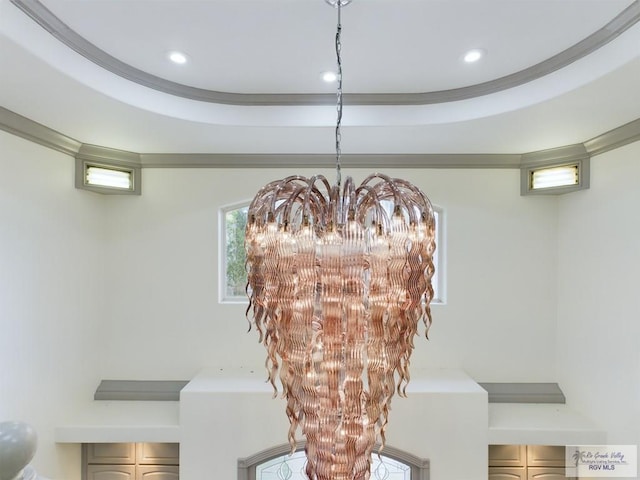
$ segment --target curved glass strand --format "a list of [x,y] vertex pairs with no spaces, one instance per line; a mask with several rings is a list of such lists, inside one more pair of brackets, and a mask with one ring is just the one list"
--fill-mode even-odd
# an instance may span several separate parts
[[292,176],[269,183],[259,191],[249,207],[246,239],[249,306],[247,312],[267,350],[266,368],[269,380],[277,392],[276,381],[280,381],[290,423],[289,440],[294,450],[298,429],[306,438],[306,474],[312,480],[369,479],[372,453],[377,442],[384,445],[391,400],[395,393],[403,396],[409,379],[409,362],[420,319],[428,330],[431,320],[429,304],[432,297],[433,255],[435,248],[435,219],[431,203],[419,189],[408,182],[373,173],[357,188],[349,176],[342,186],[330,185],[324,176],[310,177]]

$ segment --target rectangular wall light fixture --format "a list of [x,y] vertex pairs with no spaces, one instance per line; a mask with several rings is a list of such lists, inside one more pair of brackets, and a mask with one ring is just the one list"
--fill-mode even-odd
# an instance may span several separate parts
[[76,156],[75,187],[103,194],[141,195],[141,166],[138,154],[83,144]]
[[557,166],[537,169],[530,171],[530,188],[533,190],[558,187],[573,186],[579,184],[579,164],[572,164],[570,165]]
[[82,189],[89,190],[97,193],[110,194],[126,194],[141,195],[140,182],[141,168],[136,166],[130,166],[116,163],[112,164],[104,163],[99,163],[78,158],[76,165],[76,187]]
[[583,145],[579,144],[522,155],[521,168],[521,195],[557,195],[589,188],[590,172],[590,156]]
[[114,167],[107,167],[95,165],[85,164],[85,185],[112,188],[126,190],[133,190],[134,186],[134,174],[133,169],[117,169]]

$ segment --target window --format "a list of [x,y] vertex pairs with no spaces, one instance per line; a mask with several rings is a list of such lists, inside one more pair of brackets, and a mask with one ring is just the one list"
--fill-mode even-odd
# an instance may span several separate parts
[[432,281],[432,286],[434,290],[434,295],[431,304],[444,304],[446,301],[445,293],[446,293],[445,281],[446,277],[446,262],[445,264],[446,253],[445,236],[446,228],[444,211],[441,207],[433,206],[436,224],[436,251],[433,259],[434,263],[435,271]]
[[247,220],[248,203],[239,204],[221,209],[221,219],[220,224],[222,228],[220,256],[223,275],[220,279],[220,297],[223,302],[245,302],[247,299],[245,290],[247,281],[245,264],[246,256],[244,245],[244,237]]
[[[247,299],[245,290],[247,281],[245,264],[246,258],[244,246],[244,234],[247,221],[248,201],[222,208],[220,214],[221,235],[220,260],[220,298],[222,302],[231,303],[245,303]],[[433,304],[441,304],[445,302],[445,274],[444,270],[445,248],[445,226],[443,209],[434,205],[434,210],[436,222],[436,251],[434,260],[435,272],[432,282],[434,293]]]
[[[303,450],[299,450],[292,455],[283,455],[256,465],[256,480],[308,480],[303,470],[305,469],[306,457]],[[411,471],[410,466],[388,457],[373,455],[373,461],[371,469],[371,480],[411,480]]]
[[[307,480],[304,470],[306,459],[302,445],[293,455],[289,455],[290,445],[283,445],[259,453],[251,457],[238,459],[238,480]],[[385,455],[378,456],[375,452],[372,457],[371,480],[429,480],[429,461],[412,455],[392,447],[386,446],[384,450]]]

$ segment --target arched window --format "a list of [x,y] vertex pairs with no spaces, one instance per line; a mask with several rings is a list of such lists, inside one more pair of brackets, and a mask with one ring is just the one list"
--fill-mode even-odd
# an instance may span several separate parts
[[[268,449],[246,458],[238,459],[238,480],[307,480],[304,470],[305,460],[304,447],[302,443],[294,454],[290,455],[291,447],[287,444]],[[429,461],[386,445],[382,455],[373,454],[373,461],[370,480],[429,480]]]

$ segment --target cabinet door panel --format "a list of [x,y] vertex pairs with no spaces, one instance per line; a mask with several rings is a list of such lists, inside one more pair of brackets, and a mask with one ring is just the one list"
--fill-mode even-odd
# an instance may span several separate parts
[[135,464],[135,443],[94,443],[87,445],[87,463],[92,464]]
[[489,480],[526,480],[526,467],[490,467],[488,476]]
[[565,477],[565,468],[557,467],[529,467],[528,470],[527,480],[568,480],[566,479],[576,480],[572,477]]
[[526,466],[526,445],[489,445],[489,466]]
[[527,448],[527,459],[529,467],[542,467],[546,466],[553,467],[565,467],[565,446],[529,445]]
[[87,468],[87,476],[88,480],[135,480],[135,466],[131,465],[89,465]]
[[138,463],[146,465],[179,465],[179,443],[139,443],[137,447]]
[[137,471],[136,480],[179,480],[179,466],[138,466]]

